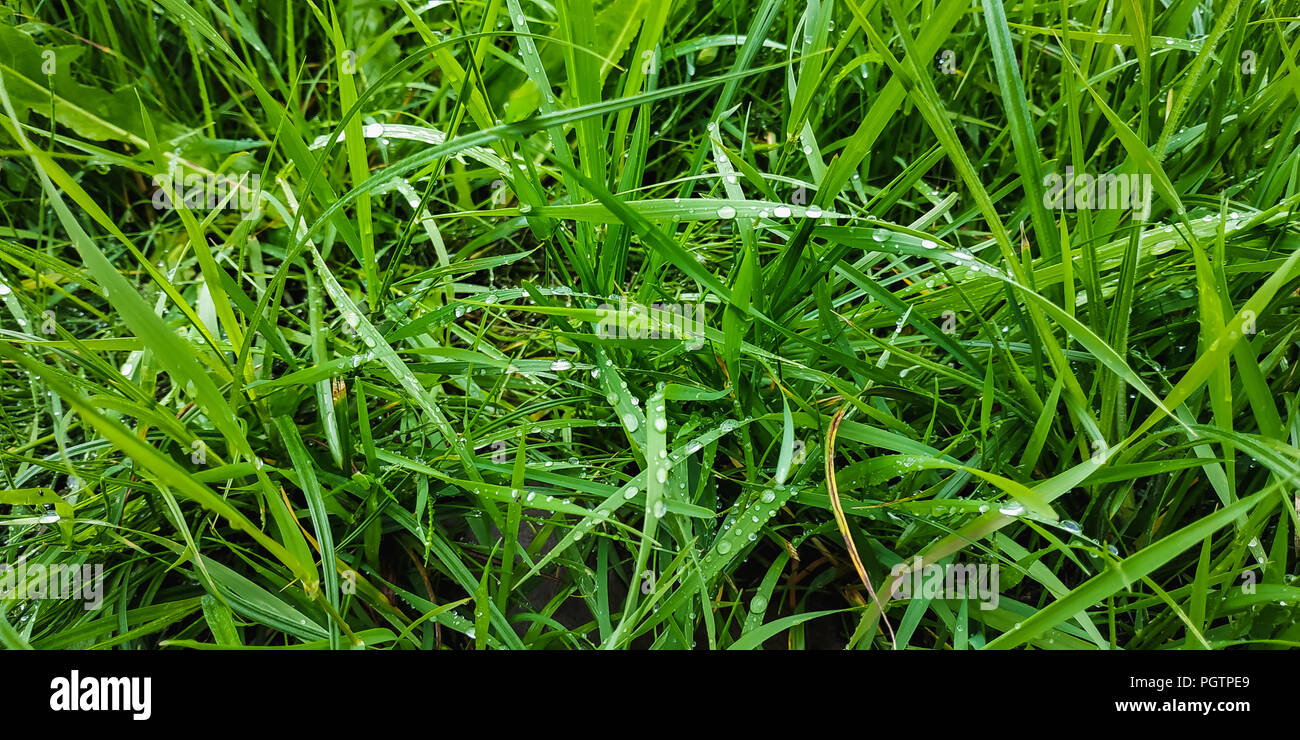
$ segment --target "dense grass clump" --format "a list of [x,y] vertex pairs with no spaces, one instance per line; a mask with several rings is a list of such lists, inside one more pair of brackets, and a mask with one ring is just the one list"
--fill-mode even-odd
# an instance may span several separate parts
[[[7,647],[653,648],[1187,649],[1300,646],[1295,575],[1300,477],[1300,104],[1300,3],[1275,1],[725,0],[715,3],[620,0],[393,2],[8,2],[0,10],[0,545],[13,584],[0,592],[0,643]],[[102,566],[101,604],[41,592],[52,566]],[[925,576],[959,568],[978,583],[958,594]]]

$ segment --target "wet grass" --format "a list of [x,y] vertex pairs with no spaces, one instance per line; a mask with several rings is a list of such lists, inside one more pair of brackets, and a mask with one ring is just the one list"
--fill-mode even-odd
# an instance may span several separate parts
[[[1295,567],[1300,450],[1296,297],[1300,290],[1299,3],[901,0],[683,3],[585,0],[340,3],[7,3],[0,14],[0,552],[9,565],[104,565],[103,607],[31,596],[29,583],[0,594],[0,643],[9,648],[429,648],[1276,649],[1300,645]],[[997,565],[997,598],[897,592],[901,565]],[[1052,201],[1051,177],[1068,172],[1136,179],[1148,212]],[[649,334],[648,314],[678,327]]]

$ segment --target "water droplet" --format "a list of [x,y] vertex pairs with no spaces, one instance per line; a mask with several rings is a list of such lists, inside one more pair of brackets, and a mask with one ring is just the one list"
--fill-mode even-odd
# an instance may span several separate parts
[[661,417],[659,417],[654,420],[654,428],[657,432],[662,433],[666,432],[667,428],[667,420]]
[[662,500],[656,502],[653,508],[653,514],[657,519],[663,517],[667,511],[666,503]]
[[1080,534],[1082,531],[1081,525],[1072,520],[1062,520],[1059,524],[1062,529],[1073,534]]
[[639,427],[639,422],[636,416],[630,412],[623,414],[622,419],[624,425],[629,432],[635,432]]
[[767,599],[760,595],[756,595],[751,599],[750,606],[750,610],[753,612],[761,612],[766,609],[768,603]]
[[639,492],[639,487],[633,486],[626,489],[623,495],[626,500],[630,500],[634,498]]
[[550,368],[553,371],[559,372],[568,370],[572,368],[572,364],[570,361],[563,359],[559,359],[551,363]]
[[818,219],[823,215],[823,211],[819,207],[811,206],[806,210],[805,215],[807,218],[814,219]]
[[773,490],[767,489],[761,494],[760,500],[764,503],[771,503],[775,498],[775,494]]
[[928,239],[924,239],[926,240],[922,240],[921,245],[923,248],[930,249],[934,249],[938,247],[937,243]]
[[719,553],[724,555],[730,552],[732,548],[731,544],[728,540],[724,540],[719,542],[717,546],[717,550]]
[[1013,502],[999,508],[999,513],[1006,516],[1021,516],[1025,511],[1024,506],[1018,502]]
[[773,216],[776,218],[789,218],[792,213],[790,208],[785,206],[778,206],[773,209]]
[[734,208],[730,206],[722,206],[717,210],[717,214],[720,219],[728,220],[735,218],[736,212]]
[[889,237],[889,232],[885,229],[881,228],[874,231],[872,237],[875,242],[885,242]]

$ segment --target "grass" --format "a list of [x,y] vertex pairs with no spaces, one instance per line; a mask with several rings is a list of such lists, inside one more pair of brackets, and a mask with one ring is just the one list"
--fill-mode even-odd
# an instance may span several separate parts
[[[856,0],[452,2],[5,2],[0,14],[0,551],[8,565],[104,565],[103,606],[30,596],[31,583],[0,594],[0,641],[6,648],[743,649],[1279,649],[1300,646],[1296,568],[1300,473],[1300,228],[1300,2]],[[995,602],[924,592],[901,598],[899,564],[998,566]],[[1050,178],[1067,172],[1134,177],[1150,209],[1066,207],[1051,201]],[[178,172],[243,179],[206,201],[154,203]],[[611,305],[663,318],[684,305],[694,337],[609,324]]]

